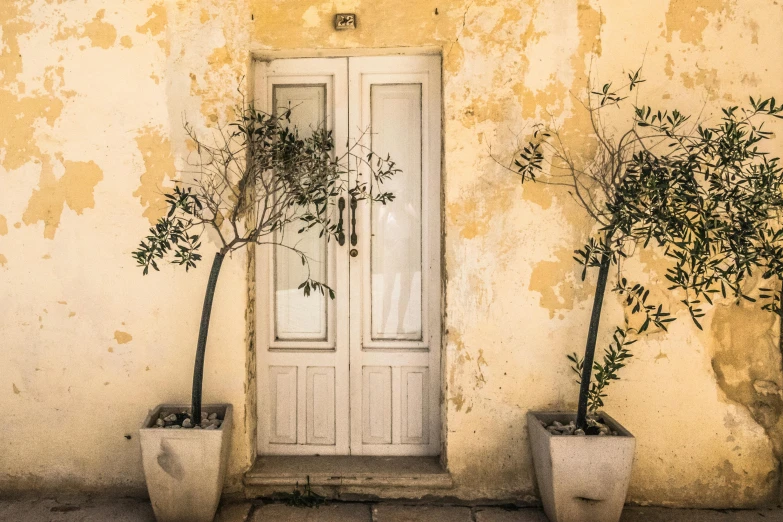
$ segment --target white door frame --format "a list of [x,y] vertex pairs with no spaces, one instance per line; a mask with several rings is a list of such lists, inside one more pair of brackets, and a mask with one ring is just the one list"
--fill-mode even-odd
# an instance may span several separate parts
[[[439,455],[441,448],[441,297],[441,96],[440,55],[335,58],[299,58],[255,62],[255,100],[259,109],[271,112],[274,84],[326,84],[326,123],[333,132],[337,154],[342,155],[350,138],[356,139],[370,123],[370,91],[372,83],[421,84],[422,199],[422,335],[420,339],[372,340],[369,327],[370,225],[368,202],[361,202],[356,212],[360,227],[359,257],[348,257],[349,241],[341,247],[331,240],[328,247],[328,285],[346,288],[349,271],[355,275],[349,292],[337,292],[336,299],[328,304],[327,339],[318,341],[277,339],[272,325],[273,295],[273,255],[270,249],[259,248],[256,263],[257,308],[257,385],[258,407],[257,450],[261,454],[306,455],[318,454],[385,455]],[[391,391],[391,444],[364,443],[362,427],[362,405],[363,368],[386,367]],[[312,372],[333,367],[334,394],[333,417],[336,427],[334,444],[309,444],[306,422],[301,422],[314,408],[310,387]],[[405,404],[401,388],[415,372],[424,375],[428,385],[416,397],[426,401],[427,430],[418,443],[407,442],[403,433]],[[270,394],[279,384],[296,404],[296,411],[287,412],[295,417],[287,422],[296,429],[270,444],[270,419],[261,412],[272,412]],[[308,349],[306,361],[295,353],[293,349]],[[336,320],[350,315],[351,321]]]

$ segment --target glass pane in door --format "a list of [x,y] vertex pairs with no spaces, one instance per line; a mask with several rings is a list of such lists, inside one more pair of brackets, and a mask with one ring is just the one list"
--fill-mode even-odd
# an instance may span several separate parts
[[[274,299],[276,340],[303,340],[322,341],[327,339],[328,309],[326,296],[312,294],[307,298],[298,286],[307,279],[307,268],[296,253],[282,247],[276,247],[274,255]],[[296,127],[301,137],[309,137],[314,129],[324,125],[326,120],[326,85],[275,85],[273,91],[273,103],[275,114],[279,115],[291,108],[290,125]],[[327,284],[327,236],[320,237],[317,228],[299,235],[302,223],[295,222],[287,225],[282,232],[283,243],[306,253],[309,258],[310,278]]]
[[396,199],[389,204],[372,203],[371,274],[371,336],[373,340],[422,340],[422,166],[421,127],[422,123],[421,84],[373,84],[371,88],[371,126],[373,151],[385,158],[388,153],[402,171],[383,184],[383,189],[394,193]]

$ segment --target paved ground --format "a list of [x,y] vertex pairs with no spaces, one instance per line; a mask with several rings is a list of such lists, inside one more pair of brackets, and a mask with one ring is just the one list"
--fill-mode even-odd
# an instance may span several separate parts
[[[540,508],[506,509],[496,507],[480,507],[417,505],[407,505],[403,503],[343,503],[333,502],[317,508],[299,508],[276,503],[247,502],[224,504],[219,512],[215,522],[465,522],[548,522]],[[149,502],[133,499],[118,499],[80,497],[40,499],[0,500],[0,522],[155,522]],[[738,510],[681,510],[658,508],[626,507],[620,522],[783,522],[783,509]]]

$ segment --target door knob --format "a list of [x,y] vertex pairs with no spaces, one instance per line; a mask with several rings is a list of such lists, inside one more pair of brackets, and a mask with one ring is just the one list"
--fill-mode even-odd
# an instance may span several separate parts
[[358,255],[358,250],[354,248],[349,251],[351,257],[357,257]]

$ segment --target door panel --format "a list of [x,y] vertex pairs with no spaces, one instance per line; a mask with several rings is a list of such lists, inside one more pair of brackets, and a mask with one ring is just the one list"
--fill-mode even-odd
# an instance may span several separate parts
[[390,444],[392,440],[392,411],[391,366],[382,366],[380,367],[363,367],[363,381],[362,385],[365,392],[362,403],[363,430],[362,441],[366,444]]
[[[266,454],[347,454],[349,450],[348,324],[346,320],[336,320],[348,316],[348,292],[338,292],[334,301],[315,293],[306,298],[298,287],[305,280],[306,272],[299,257],[284,249],[258,246],[256,262],[258,394],[259,424],[257,432],[259,452]],[[335,134],[335,152],[339,157],[345,153],[347,130],[347,59],[295,59],[256,64],[255,100],[261,110],[279,114],[291,108],[290,124],[304,137],[321,125]],[[335,288],[348,287],[348,265],[345,253],[339,250],[336,242],[318,238],[318,232],[298,234],[299,225],[292,223],[283,232],[283,243],[296,246],[307,252],[313,277]],[[283,395],[271,393],[276,384],[270,369],[277,367],[292,368],[293,392]],[[277,418],[286,419],[285,429],[277,427]],[[282,404],[286,404],[285,418],[281,412]]]
[[[382,186],[395,194],[395,200],[385,206],[367,201],[361,202],[356,210],[359,227],[358,256],[350,258],[350,303],[351,411],[361,411],[364,419],[351,416],[351,454],[364,455],[437,455],[440,451],[440,355],[440,283],[440,57],[397,57],[349,58],[349,141],[357,140],[383,157],[389,154],[402,171]],[[388,367],[391,413],[387,412],[387,402],[375,399],[377,394],[364,377],[367,368]],[[381,438],[366,436],[369,419],[391,419],[391,433]],[[369,174],[366,170],[358,174],[365,180]]]
[[[303,296],[298,287],[305,277],[299,258],[279,249],[257,249],[258,445],[262,454],[438,455],[440,448],[440,299],[440,57],[395,57],[276,60],[256,66],[256,99],[269,111],[291,110],[291,122],[303,136],[320,124],[333,131],[337,155],[342,157],[350,143],[369,148],[382,157],[390,156],[402,171],[381,187],[395,194],[395,201],[384,205],[365,200],[357,203],[355,231],[359,241],[354,245],[296,233],[295,224],[283,232],[284,242],[293,241],[309,253],[314,277],[323,279],[335,290],[336,300]],[[348,184],[369,180],[368,170],[349,173]]]
[[269,420],[270,428],[270,442],[281,444],[295,444],[297,436],[297,367],[291,367],[271,366],[269,370],[269,396],[271,400]]
[[428,429],[429,419],[429,385],[428,367],[402,367],[401,372],[401,444],[427,444],[429,437]]
[[307,444],[316,444],[333,445],[335,441],[335,393],[334,378],[335,372],[333,367],[309,367],[307,371]]

